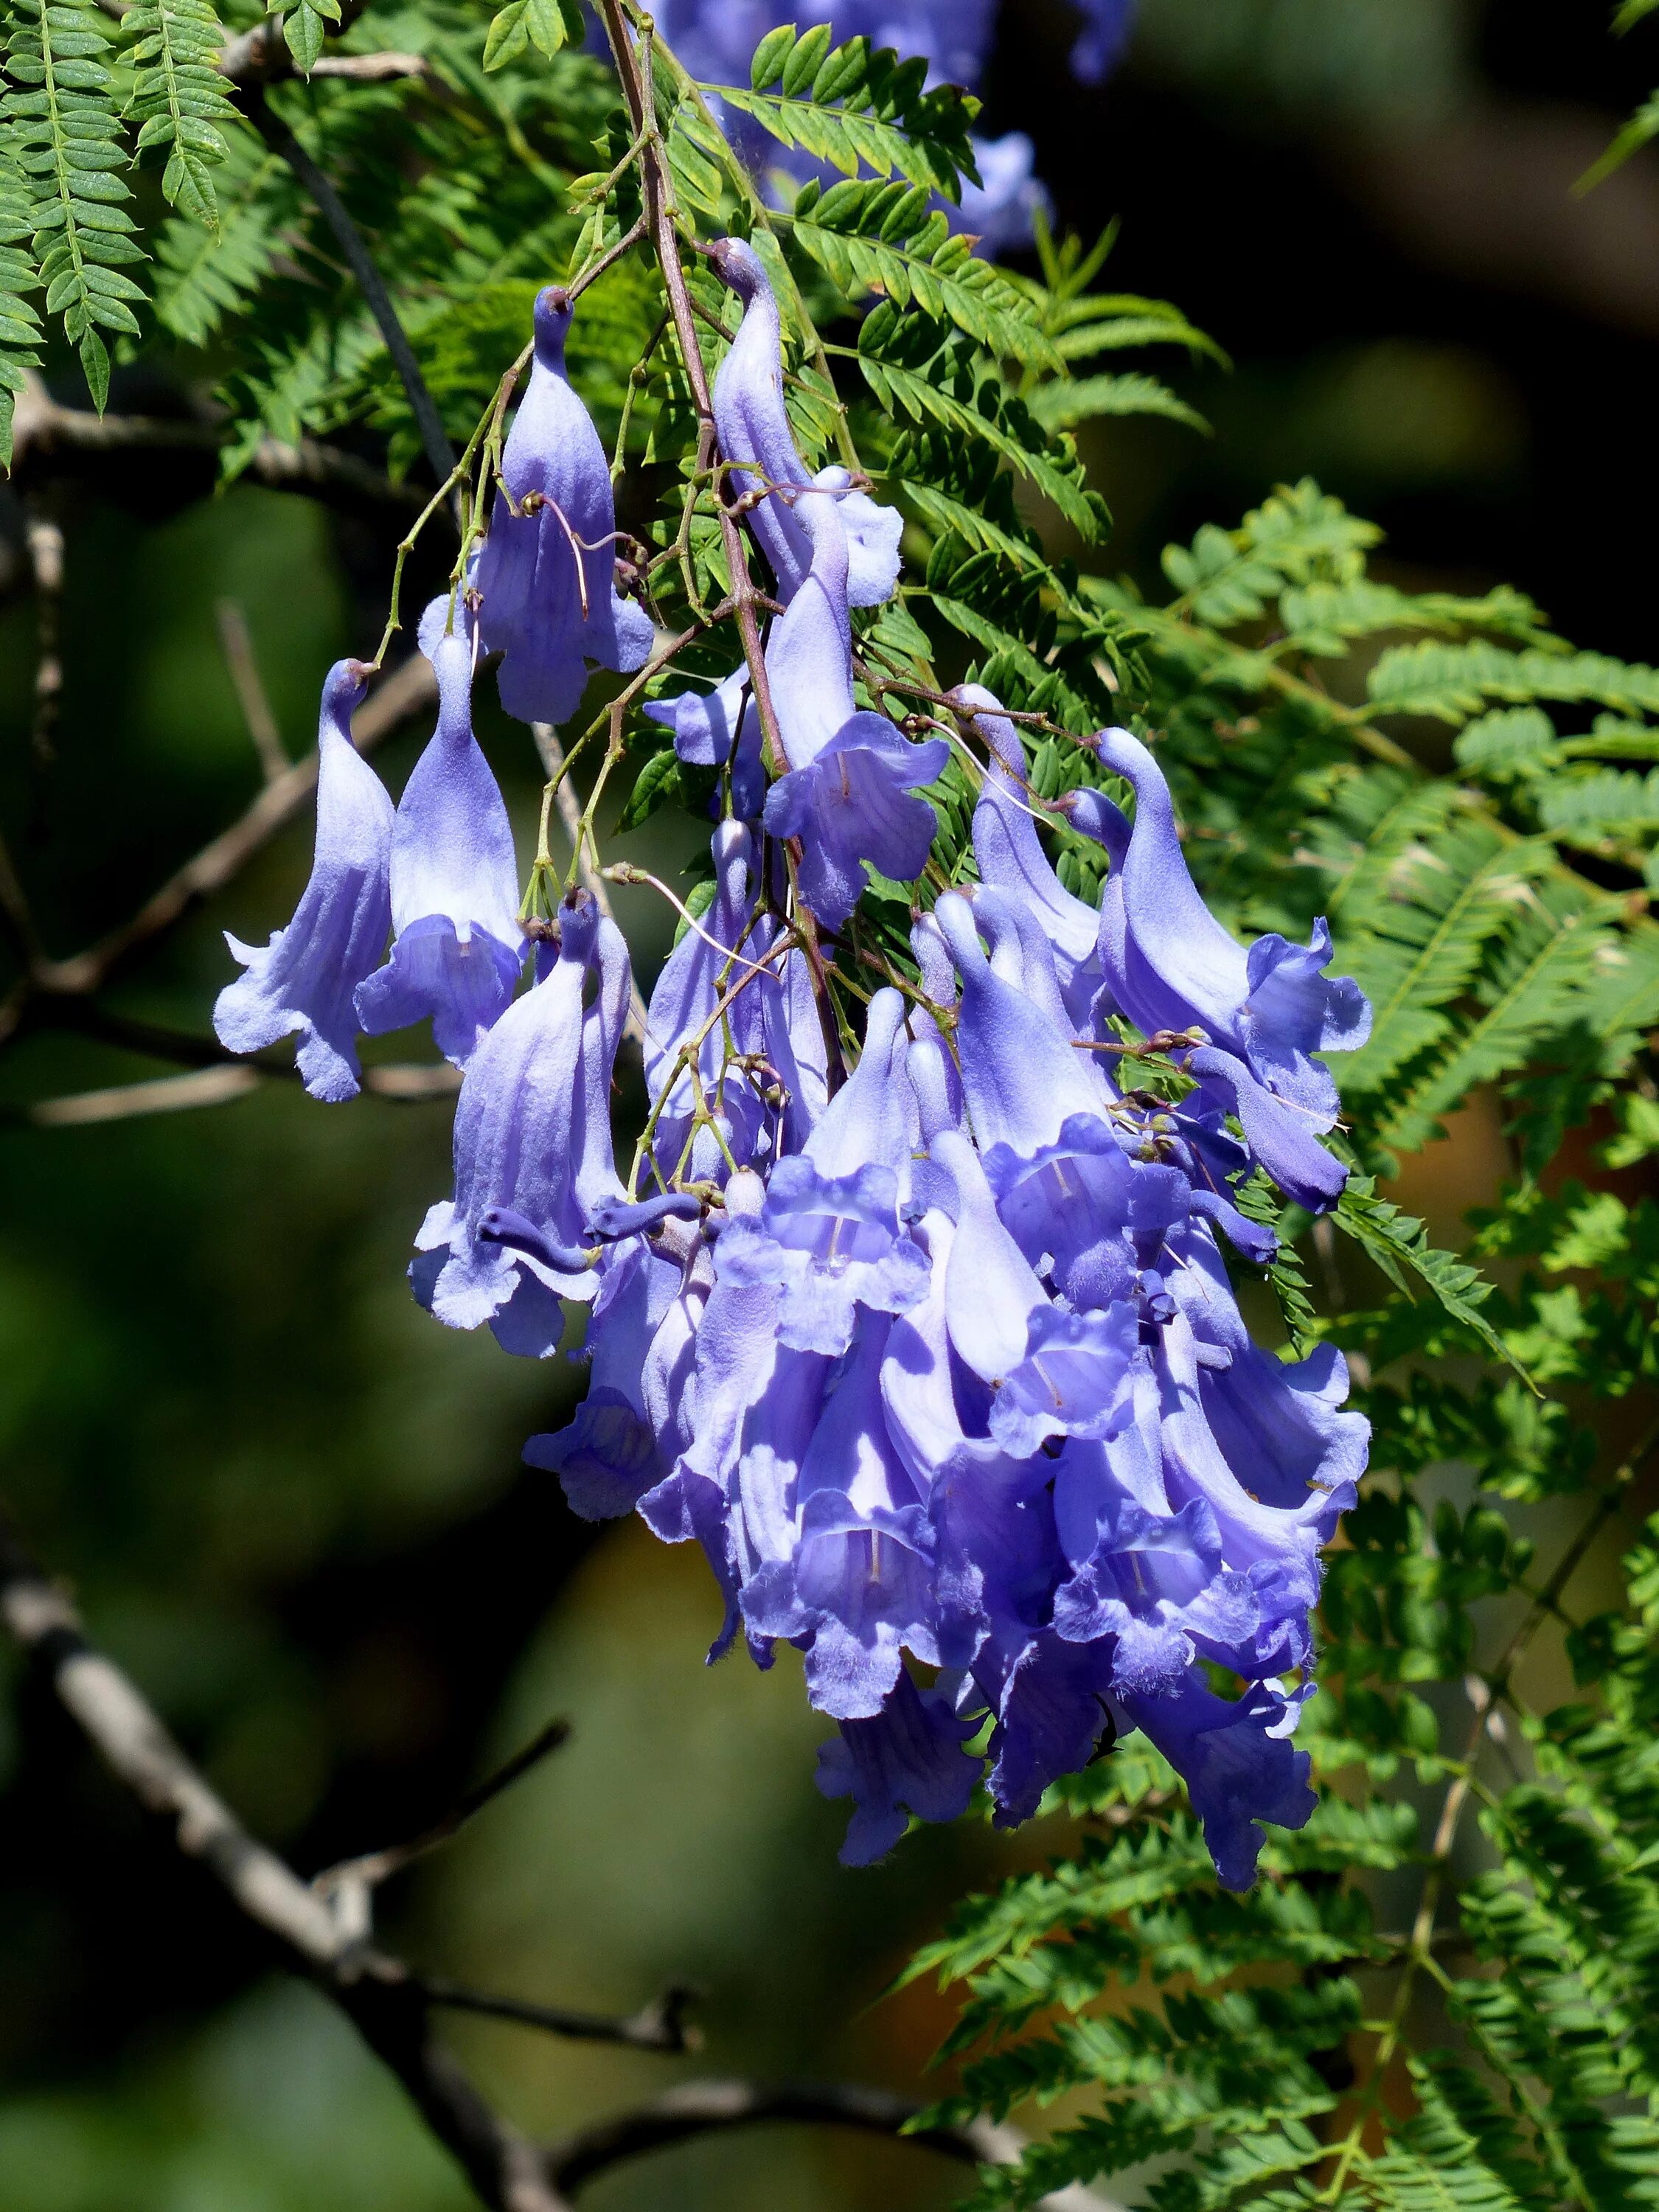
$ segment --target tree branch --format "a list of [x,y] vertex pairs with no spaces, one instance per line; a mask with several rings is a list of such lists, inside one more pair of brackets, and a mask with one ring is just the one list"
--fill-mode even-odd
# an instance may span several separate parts
[[435,2136],[454,2157],[483,2203],[495,2212],[562,2212],[538,2149],[488,2104],[454,2059],[429,2033],[430,2004],[418,1980],[400,1963],[372,1952],[351,1914],[338,1911],[331,1893],[304,1882],[283,1860],[256,1840],[200,1776],[130,1680],[90,1644],[68,1596],[49,1581],[8,1522],[0,1518],[0,1618],[50,1682],[58,1698],[113,1774],[153,1815],[168,1826],[179,1850],[209,1871],[243,1916],[268,1936],[289,1966],[318,1983],[347,2014],[368,2045],[398,2077]]
[[[710,2079],[682,2082],[647,2105],[575,2133],[548,2150],[546,2168],[555,2189],[568,2197],[617,2163],[711,2132],[768,2121],[829,2124],[902,2139],[967,2164],[1012,2164],[1026,2146],[1018,2130],[979,2119],[965,2126],[904,2131],[922,2107],[884,2091],[859,2085],[803,2082],[761,2083],[741,2079]],[[1111,2200],[1075,2185],[1041,2199],[1036,2212],[1122,2212]]]
[[[27,388],[15,403],[11,489],[20,492],[71,469],[92,472],[111,459],[198,454],[207,462],[233,440],[234,429],[231,422],[94,414],[52,401],[38,378],[30,374]],[[416,489],[393,482],[364,460],[308,438],[292,447],[267,438],[258,446],[242,474],[247,480],[274,489],[300,492],[353,512],[390,508],[402,514],[417,510],[424,502]]]

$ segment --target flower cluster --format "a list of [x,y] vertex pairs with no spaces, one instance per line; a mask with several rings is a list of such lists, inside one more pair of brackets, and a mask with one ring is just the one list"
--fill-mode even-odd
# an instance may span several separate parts
[[[1060,803],[1107,870],[1098,909],[1066,890],[1046,854],[1015,723],[976,685],[950,696],[957,741],[981,767],[972,842],[977,880],[916,911],[913,969],[870,999],[856,1062],[847,1068],[848,934],[869,865],[901,883],[922,878],[938,825],[927,797],[951,738],[915,739],[857,698],[851,613],[893,594],[900,519],[839,470],[808,476],[785,414],[776,304],[753,248],[727,240],[714,258],[744,311],[713,392],[723,472],[770,568],[777,613],[758,665],[651,707],[684,757],[721,770],[712,899],[669,956],[648,1003],[643,1066],[651,1109],[628,1176],[613,1153],[611,1089],[630,992],[627,945],[589,892],[571,890],[538,936],[528,988],[510,829],[468,717],[475,654],[497,649],[502,704],[527,720],[568,714],[592,665],[639,668],[653,644],[645,612],[613,589],[610,473],[562,365],[568,297],[541,295],[532,379],[504,454],[505,488],[470,591],[431,609],[422,632],[441,687],[439,726],[396,811],[348,732],[363,670],[343,662],[324,687],[316,867],[294,918],[221,996],[219,1034],[240,1051],[298,1030],[307,1086],[332,1100],[356,1087],[356,1034],[431,1018],[438,1046],[462,1067],[452,1194],[426,1216],[410,1276],[437,1319],[545,1358],[583,1306],[590,1387],[571,1424],[527,1445],[585,1517],[638,1512],[663,1540],[701,1545],[725,1601],[712,1658],[740,1639],[763,1667],[781,1640],[800,1650],[811,1702],[837,1723],[818,1784],[854,1801],[845,1859],[878,1857],[915,1817],[951,1818],[984,1777],[1000,1822],[1017,1822],[1117,1731],[1140,1729],[1182,1774],[1225,1884],[1252,1880],[1264,1821],[1298,1825],[1313,1802],[1292,1732],[1310,1683],[1319,1557],[1364,1466],[1368,1437],[1334,1346],[1288,1364],[1252,1342],[1224,1254],[1265,1263],[1275,1240],[1238,1202],[1256,1171],[1314,1211],[1335,1201],[1345,1171],[1326,1146],[1338,1102],[1321,1054],[1364,1042],[1370,1011],[1352,982],[1328,978],[1329,933],[1239,945],[1209,914],[1189,875],[1156,757],[1123,729],[1079,740],[1133,795],[1133,822],[1094,787]],[[1131,1046],[1156,1092],[1118,1080]]]

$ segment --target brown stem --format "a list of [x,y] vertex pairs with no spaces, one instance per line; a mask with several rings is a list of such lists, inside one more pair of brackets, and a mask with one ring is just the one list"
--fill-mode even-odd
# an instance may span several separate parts
[[[645,219],[661,270],[698,424],[696,472],[708,472],[720,454],[708,380],[696,333],[696,314],[680,257],[670,179],[659,130],[621,0],[598,0],[640,152]],[[757,617],[757,599],[749,569],[744,534],[730,508],[722,471],[717,496],[722,547],[732,583],[732,607],[766,750],[775,769],[787,762],[772,697]],[[796,889],[797,915],[826,1049],[829,1089],[833,1093],[846,1078],[840,1039],[814,919]]]

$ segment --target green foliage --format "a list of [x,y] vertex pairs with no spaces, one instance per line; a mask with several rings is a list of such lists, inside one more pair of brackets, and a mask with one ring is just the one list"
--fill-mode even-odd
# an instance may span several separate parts
[[217,229],[218,212],[212,172],[227,156],[226,131],[239,125],[226,81],[215,66],[226,34],[209,0],[155,0],[155,4],[133,6],[122,18],[122,33],[133,41],[125,56],[134,72],[126,115],[140,125],[135,146],[138,155],[157,146],[169,149],[161,185],[167,202],[209,228]]
[[819,22],[801,37],[791,25],[769,33],[755,52],[750,88],[708,87],[726,105],[752,118],[781,143],[830,162],[850,179],[864,167],[883,179],[896,174],[956,198],[963,174],[978,181],[968,134],[980,103],[954,86],[926,87],[927,64],[920,57],[905,59],[860,37],[832,48],[830,25]]
[[33,234],[32,195],[9,141],[0,133],[0,466],[9,466],[12,453],[15,401],[25,388],[25,371],[40,362],[40,317],[27,295],[39,284],[36,265],[30,249]]
[[107,396],[110,362],[106,333],[137,333],[132,304],[143,295],[123,268],[146,257],[133,238],[137,226],[125,207],[131,194],[121,173],[128,164],[114,104],[114,79],[104,59],[111,37],[99,12],[85,0],[13,0],[11,27],[6,36],[3,64],[7,88],[0,95],[0,121],[29,199],[26,223],[27,252],[11,264],[21,289],[45,287],[45,314],[61,315],[64,336],[76,346],[95,406],[101,411]]

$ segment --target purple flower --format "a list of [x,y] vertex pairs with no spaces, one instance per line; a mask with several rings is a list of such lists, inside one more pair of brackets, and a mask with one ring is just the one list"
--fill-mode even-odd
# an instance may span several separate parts
[[889,1437],[879,1381],[890,1324],[885,1316],[866,1316],[826,1393],[817,1426],[801,1463],[795,1494],[797,1531],[788,1556],[768,1562],[747,1583],[741,1596],[744,1619],[757,1635],[787,1638],[804,1644],[808,1691],[814,1705],[841,1721],[875,1717],[897,1683],[905,1646],[927,1663],[938,1664],[933,1531],[928,1513]]
[[[805,1144],[827,1099],[824,1047],[802,953],[779,946],[776,918],[758,909],[756,839],[744,824],[728,821],[712,839],[716,890],[709,908],[672,951],[653,993],[647,1019],[645,1073],[656,1120],[652,1152],[661,1176],[720,1181],[728,1152],[741,1164]],[[699,1087],[720,1133],[695,1121]]]
[[471,652],[464,637],[440,635],[431,655],[441,693],[438,726],[411,774],[392,824],[391,854],[391,907],[395,940],[390,961],[356,989],[356,1017],[366,1033],[379,1034],[431,1017],[435,1042],[448,1059],[461,1066],[511,1000],[524,963],[524,940],[517,922],[518,881],[511,827],[498,786],[473,734],[471,714]]
[[[562,1298],[588,1304],[599,1294],[601,1279],[589,1247],[589,1216],[604,1198],[620,1195],[611,1152],[608,1093],[627,1000],[629,966],[625,944],[585,892],[562,908],[560,952],[550,974],[511,1006],[479,1043],[468,1062],[457,1108],[454,1139],[455,1196],[431,1208],[416,1240],[419,1256],[410,1271],[418,1299],[448,1326],[471,1329],[487,1322],[505,1350],[544,1358],[556,1347],[563,1331]],[[590,1006],[583,1003],[589,975],[597,975],[598,991]]]
[[349,725],[370,672],[364,663],[343,659],[331,669],[324,684],[319,720],[317,824],[313,871],[289,924],[258,949],[226,933],[226,943],[246,972],[219,993],[214,1012],[215,1032],[228,1051],[255,1053],[289,1034],[299,1034],[298,1065],[309,1094],[333,1103],[355,1097],[360,1087],[353,993],[381,958],[392,919],[388,884],[392,827],[392,804],[377,775],[353,748]]
[[957,1718],[945,1698],[934,1692],[921,1692],[902,1671],[878,1716],[842,1723],[839,1735],[820,1748],[816,1784],[825,1797],[852,1796],[855,1807],[839,1857],[847,1866],[871,1865],[891,1850],[906,1831],[909,1814],[931,1821],[951,1821],[966,1810],[981,1771],[981,1762],[962,1750],[963,1740],[975,1727]]
[[1063,887],[1039,842],[1024,744],[994,695],[980,684],[957,686],[951,699],[973,716],[974,727],[988,747],[989,757],[981,793],[974,815],[974,852],[982,882],[1005,894],[1037,922],[1050,944],[1056,978],[1077,1030],[1083,1030],[1102,979],[1098,954],[1099,914]]
[[1085,84],[1097,85],[1120,64],[1127,52],[1134,22],[1135,0],[1072,0],[1084,18],[1085,27],[1073,48],[1070,63],[1075,75]]
[[557,1472],[572,1510],[591,1521],[632,1511],[646,1492],[663,1480],[690,1435],[683,1422],[699,1324],[714,1279],[707,1243],[696,1224],[670,1218],[652,1238],[633,1237],[601,1263],[602,1285],[589,1316],[586,1351],[590,1363],[590,1389],[570,1424],[559,1431],[531,1437],[523,1451],[526,1464]]
[[783,1346],[833,1356],[847,1352],[860,1305],[882,1313],[901,1312],[927,1294],[927,1260],[899,1219],[909,1157],[911,1101],[902,1062],[903,1003],[896,991],[884,990],[871,1004],[864,1054],[854,1073],[830,1103],[799,1153],[780,1159],[772,1170],[760,1212],[730,1221],[719,1241],[717,1267],[720,1283],[743,1288],[775,1286],[778,1292],[777,1328]]
[[1298,1717],[1301,1695],[1288,1698],[1273,1683],[1256,1684],[1231,1704],[1208,1689],[1194,1668],[1173,1696],[1121,1692],[1116,1699],[1130,1725],[1140,1728],[1182,1778],[1224,1887],[1241,1891],[1252,1886],[1262,1838],[1256,1823],[1266,1820],[1291,1829],[1304,1826],[1317,1802],[1309,1783],[1310,1755],[1296,1751],[1289,1740]]
[[731,496],[773,486],[750,513],[750,522],[773,570],[780,599],[788,604],[805,580],[814,549],[799,507],[799,497],[815,487],[835,499],[846,535],[850,565],[842,591],[854,606],[878,605],[890,599],[896,586],[902,519],[896,509],[880,507],[862,491],[852,489],[847,470],[834,466],[810,477],[793,441],[784,403],[780,318],[776,298],[756,251],[744,240],[727,239],[715,242],[710,254],[722,278],[745,304],[742,323],[714,378],[713,401],[721,458],[732,465]]
[[1001,1220],[978,1156],[963,1136],[946,1131],[934,1141],[933,1156],[955,1182],[955,1230],[945,1285],[945,1316],[952,1344],[966,1364],[992,1388],[989,1435],[1012,1457],[1028,1457],[1053,1436],[1106,1437],[1130,1419],[1139,1333],[1138,1314],[1125,1302],[1084,1314],[1054,1304]]
[[801,889],[817,917],[832,931],[846,922],[865,887],[864,862],[898,881],[911,880],[924,868],[937,823],[932,806],[909,793],[941,774],[949,751],[943,738],[913,744],[882,714],[856,709],[853,697],[847,540],[836,507],[821,494],[802,497],[795,509],[812,547],[810,571],[771,635],[765,661],[788,770],[770,790],[764,811],[765,827],[774,836],[801,840]]
[[766,795],[763,736],[758,715],[750,705],[748,671],[742,665],[708,692],[689,691],[646,704],[645,715],[673,731],[676,757],[692,765],[720,769],[730,761],[732,812],[740,820],[752,820],[760,814]]
[[970,234],[987,252],[994,255],[1030,244],[1037,215],[1051,217],[1054,205],[1047,188],[1034,173],[1035,149],[1028,134],[1014,131],[993,140],[974,137],[973,154],[981,182],[963,181],[959,211],[945,204],[945,210],[957,228]]
[[616,516],[609,465],[587,411],[567,380],[563,349],[574,308],[567,293],[550,286],[538,295],[534,313],[535,351],[529,382],[505,447],[501,468],[507,494],[498,495],[476,575],[483,647],[503,652],[497,678],[502,707],[522,720],[561,724],[574,713],[586,688],[589,663],[626,672],[641,667],[651,650],[654,631],[644,610],[614,590]]
[[1270,933],[1245,949],[1212,916],[1193,883],[1182,851],[1168,785],[1150,751],[1125,731],[1107,729],[1093,740],[1103,762],[1131,781],[1136,795],[1136,817],[1127,854],[1102,907],[1101,951],[1109,987],[1121,1008],[1143,1030],[1200,1029],[1209,1042],[1188,1061],[1206,1088],[1237,1112],[1252,1151],[1291,1196],[1315,1208],[1333,1202],[1346,1174],[1316,1141],[1337,1120],[1336,1087],[1316,1053],[1358,1048],[1370,1034],[1370,1008],[1355,981],[1322,974],[1333,955],[1328,927],[1322,919],[1305,949]]

